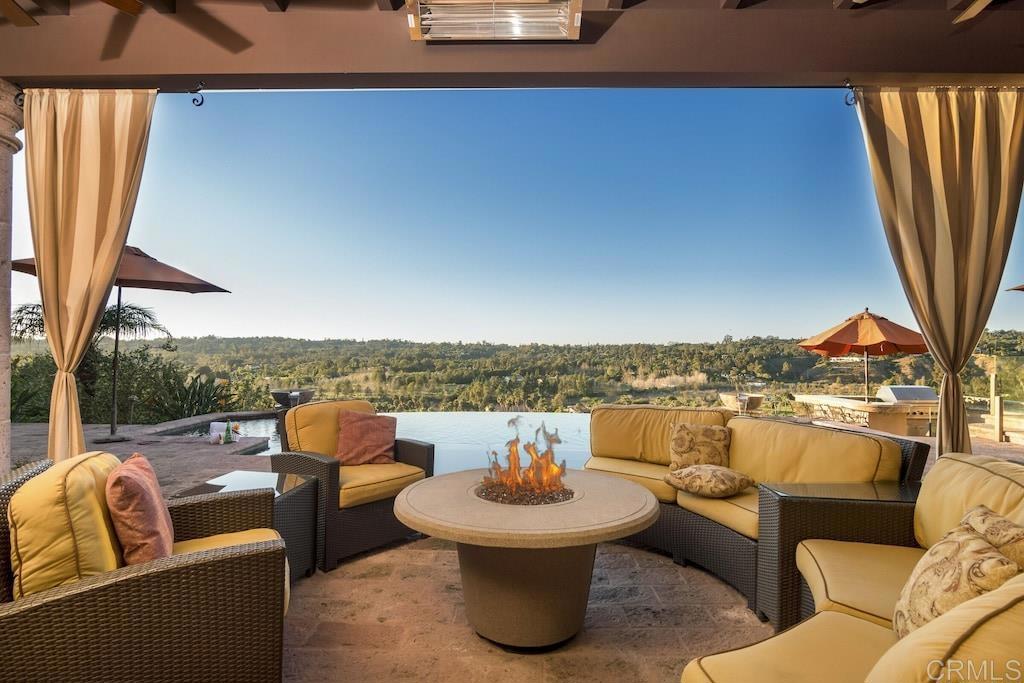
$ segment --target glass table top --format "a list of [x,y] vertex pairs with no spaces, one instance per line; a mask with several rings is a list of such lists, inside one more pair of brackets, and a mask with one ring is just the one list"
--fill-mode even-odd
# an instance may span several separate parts
[[235,470],[209,480],[205,483],[181,492],[175,497],[180,497],[210,493],[238,491],[269,488],[274,490],[275,497],[287,492],[306,482],[311,478],[303,475],[268,472]]
[[914,503],[917,499],[921,484],[902,484],[895,482],[872,482],[870,483],[764,483],[759,485],[774,492],[781,497],[808,498],[820,498],[865,501],[900,502]]

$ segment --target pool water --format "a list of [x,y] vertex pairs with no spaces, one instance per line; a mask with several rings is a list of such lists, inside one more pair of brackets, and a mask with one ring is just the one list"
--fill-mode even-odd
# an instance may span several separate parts
[[[397,418],[397,437],[428,441],[435,445],[435,473],[440,474],[487,466],[489,453],[496,450],[503,459],[507,449],[505,445],[517,432],[507,423],[519,416],[519,433],[522,441],[534,441],[534,432],[544,423],[549,433],[557,430],[562,443],[555,446],[556,459],[564,459],[569,468],[581,468],[590,455],[590,414],[566,413],[460,412],[403,412],[389,414]],[[281,452],[281,443],[275,418],[239,421],[241,436],[269,437],[268,447],[258,456]],[[199,430],[194,435],[204,436],[209,430]]]

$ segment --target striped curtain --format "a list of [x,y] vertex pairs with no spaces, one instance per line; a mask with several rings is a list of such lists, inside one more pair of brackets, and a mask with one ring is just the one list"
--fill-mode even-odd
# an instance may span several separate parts
[[865,88],[857,90],[857,101],[883,226],[901,281],[929,349],[944,374],[941,387],[937,439],[938,453],[972,452],[960,374],[969,361],[984,330],[1000,283],[1017,217],[1024,174],[1021,137],[1024,132],[1024,90],[1013,88],[933,88],[913,89]]
[[48,343],[57,367],[51,396],[48,450],[49,457],[58,462],[86,451],[74,372],[89,346],[113,286],[135,206],[142,173],[156,91],[115,91],[28,89],[25,96],[26,170],[33,244]]

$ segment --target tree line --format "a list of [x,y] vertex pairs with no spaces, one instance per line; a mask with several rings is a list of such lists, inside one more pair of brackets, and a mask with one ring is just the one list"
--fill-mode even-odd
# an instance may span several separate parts
[[[701,343],[568,345],[441,342],[425,343],[397,340],[315,340],[274,337],[237,338],[208,336],[155,341],[133,340],[122,344],[119,414],[136,423],[155,422],[220,410],[253,410],[273,407],[270,389],[313,388],[319,398],[366,398],[382,411],[427,410],[584,411],[601,402],[649,402],[664,405],[715,405],[720,390],[756,390],[767,394],[767,409],[777,413],[791,412],[789,400],[794,393],[859,394],[863,378],[860,363],[831,361],[798,348],[796,339],[756,337]],[[988,371],[997,364],[1003,393],[1013,400],[1024,400],[1024,333],[1016,331],[987,331],[974,359],[963,372],[967,395],[988,395]],[[12,373],[12,410],[15,421],[45,421],[54,364],[37,335],[20,335],[24,341],[16,345]],[[90,423],[109,419],[111,346],[108,334],[100,333],[78,373],[83,416]],[[929,354],[872,358],[872,383],[938,385],[939,373]]]

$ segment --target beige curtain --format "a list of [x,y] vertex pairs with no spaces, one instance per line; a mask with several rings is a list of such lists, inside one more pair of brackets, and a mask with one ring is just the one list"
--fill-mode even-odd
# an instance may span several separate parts
[[97,326],[114,281],[133,214],[142,173],[156,91],[115,91],[28,89],[25,96],[26,169],[33,242],[47,338],[57,369],[51,396],[48,453],[57,462],[85,451],[85,447],[74,372],[85,352]]
[[938,453],[971,451],[966,409],[959,375],[970,359],[987,322],[1002,277],[1020,202],[1024,163],[1022,159],[1022,134],[1024,127],[1024,91],[1016,89],[975,88],[863,89],[857,91],[858,106],[884,229],[904,290],[932,355],[945,374],[941,385],[938,421]]

